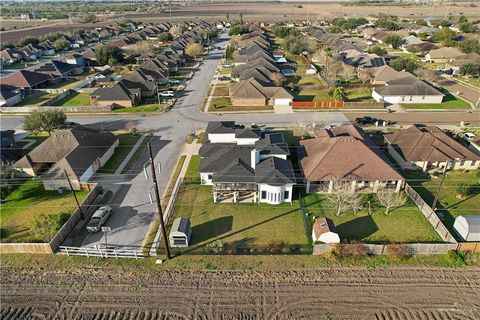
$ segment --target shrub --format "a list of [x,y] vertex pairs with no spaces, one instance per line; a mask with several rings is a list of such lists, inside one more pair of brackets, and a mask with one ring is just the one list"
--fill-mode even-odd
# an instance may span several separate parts
[[407,258],[409,255],[409,249],[407,244],[391,244],[386,246],[385,245],[385,250],[384,252],[388,257],[400,260],[403,259]]
[[338,245],[338,251],[337,256],[343,258],[349,257],[358,258],[365,256],[367,253],[366,248],[361,242],[355,241],[354,242],[342,244]]
[[457,188],[456,190],[459,195],[463,197],[470,195],[470,186],[464,183],[461,183]]
[[206,245],[206,248],[207,252],[212,253],[221,253],[224,247],[224,243],[220,240],[216,240]]

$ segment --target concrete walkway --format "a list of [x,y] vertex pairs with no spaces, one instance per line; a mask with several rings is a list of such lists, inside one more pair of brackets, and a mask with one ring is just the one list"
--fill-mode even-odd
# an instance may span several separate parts
[[142,143],[146,136],[146,133],[141,136],[125,158],[122,162],[117,169],[114,174],[116,175],[120,175],[122,171],[128,163]]

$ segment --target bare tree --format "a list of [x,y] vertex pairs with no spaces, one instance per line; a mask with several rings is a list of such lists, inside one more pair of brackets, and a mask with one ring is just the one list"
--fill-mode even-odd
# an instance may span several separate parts
[[271,75],[270,78],[275,85],[280,86],[282,85],[285,80],[285,76],[280,72],[276,72]]
[[354,215],[360,210],[363,209],[364,205],[364,202],[361,196],[359,195],[355,196],[357,197],[352,197],[350,201],[350,205]]
[[348,210],[353,209],[354,205],[356,211],[358,208],[357,204],[360,195],[354,193],[351,183],[344,181],[337,177],[333,181],[333,188],[331,193],[326,194],[326,198],[329,203],[336,209],[336,214],[338,217],[342,213]]
[[404,205],[406,201],[406,199],[403,193],[398,193],[392,190],[389,190],[384,188],[377,192],[377,197],[381,205],[385,207],[386,208],[385,213],[385,215],[388,215],[390,209]]
[[344,78],[348,81],[352,80],[355,76],[356,74],[357,76],[356,68],[348,65],[347,64],[343,64],[343,74]]

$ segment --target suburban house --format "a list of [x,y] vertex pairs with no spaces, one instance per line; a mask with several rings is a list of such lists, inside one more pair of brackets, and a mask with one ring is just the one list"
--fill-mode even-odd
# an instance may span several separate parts
[[386,157],[371,140],[361,128],[353,125],[349,125],[330,129],[316,129],[316,138],[304,140],[300,142],[301,147],[298,152],[301,166],[306,180],[306,193],[334,193],[335,183],[351,184],[351,192],[375,193],[381,188],[389,188],[398,192],[403,185],[404,179],[393,167]]
[[60,188],[70,189],[67,176],[70,180],[74,189],[77,190],[81,189],[81,184],[88,181],[99,168],[100,168],[110,159],[119,143],[119,139],[110,132],[102,132],[76,125],[73,129],[57,130],[48,138],[38,146],[15,163],[14,167],[22,171],[29,176],[40,177],[46,190],[57,190]]
[[429,85],[420,79],[411,75],[406,77],[392,80],[385,82],[385,86],[372,88],[372,97],[378,102],[384,102],[392,104],[427,104],[442,103],[444,97],[443,93]]
[[0,57],[3,68],[4,67],[20,62],[22,60],[22,56],[15,49],[7,48],[1,51],[0,52]]
[[266,86],[262,84],[254,78],[251,78],[246,80],[242,80],[229,87],[229,93],[231,100],[233,106],[245,106],[252,105],[256,106],[273,105],[277,105],[288,106],[293,101],[293,97],[285,88],[278,86]]
[[40,87],[45,86],[54,79],[49,75],[37,72],[33,72],[26,69],[16,72],[12,75],[1,79],[2,85],[6,85],[15,87],[23,89],[34,89]]
[[324,217],[318,218],[314,221],[312,228],[312,238],[313,242],[332,243],[340,243],[340,238],[336,229],[334,223],[331,219]]
[[388,65],[384,65],[384,66],[366,69],[362,69],[361,73],[366,73],[371,79],[371,83],[379,85],[384,84],[389,81],[403,78],[410,77],[414,78],[415,76],[405,71],[397,71]]
[[426,61],[435,62],[447,62],[450,60],[460,56],[465,55],[460,50],[454,47],[441,47],[441,48],[433,50],[432,50],[425,55],[425,59]]
[[21,99],[22,99],[20,90],[13,87],[8,86],[0,84],[0,107],[8,107],[13,106],[21,101]]
[[199,169],[202,184],[213,186],[213,202],[259,202],[271,204],[278,204],[292,201],[292,192],[293,186],[296,182],[293,166],[288,158],[290,154],[289,149],[281,133],[263,132],[257,129],[245,128],[237,125],[232,121],[213,121],[208,124],[206,132],[206,139],[199,152],[201,158]]
[[129,89],[126,85],[121,82],[119,82],[112,87],[99,88],[92,92],[90,96],[93,105],[100,106],[106,106],[117,105],[125,107],[131,107],[140,101],[141,94],[141,90],[139,88]]
[[129,90],[140,89],[141,93],[141,97],[151,97],[155,94],[157,86],[156,82],[154,80],[151,76],[146,75],[141,69],[139,69],[132,72],[120,81],[120,82],[126,86]]
[[448,135],[441,129],[435,126],[414,126],[397,132],[383,135],[388,146],[388,152],[403,169],[429,171],[434,170],[439,171],[446,167],[446,169],[461,170],[471,170],[478,169],[480,165],[480,156],[476,154]]

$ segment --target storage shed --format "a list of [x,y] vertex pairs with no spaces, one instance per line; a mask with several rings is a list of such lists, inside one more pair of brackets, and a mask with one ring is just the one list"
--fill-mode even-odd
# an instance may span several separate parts
[[317,218],[314,223],[312,229],[312,238],[314,242],[331,243],[340,243],[340,238],[337,232],[334,224],[332,220],[324,217],[322,218]]
[[188,247],[190,239],[191,233],[191,224],[189,220],[185,218],[176,218],[173,223],[169,236],[170,246],[173,247]]
[[456,233],[465,241],[480,241],[480,215],[468,215],[464,216],[459,216],[456,218],[453,226]]

